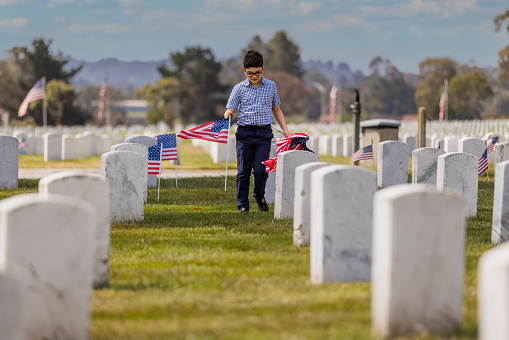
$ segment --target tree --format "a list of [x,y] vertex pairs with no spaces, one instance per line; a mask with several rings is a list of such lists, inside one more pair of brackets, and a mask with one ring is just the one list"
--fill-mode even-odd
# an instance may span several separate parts
[[268,43],[264,43],[258,35],[254,36],[248,46],[242,50],[241,60],[243,60],[244,54],[249,50],[254,49],[259,51],[264,56],[264,64],[267,68],[268,71],[279,72],[285,72],[298,77],[301,78],[304,73],[302,66],[301,58],[298,46],[293,41],[289,39],[285,31],[278,31]]
[[441,93],[443,88],[444,80],[450,81],[457,73],[456,69],[457,65],[456,62],[448,58],[427,58],[419,64],[419,75],[422,81],[416,85],[415,100],[418,107],[423,106],[427,108],[428,116],[433,119],[438,119],[438,105]]
[[[498,62],[499,68],[499,72],[498,79],[500,83],[505,84],[509,84],[509,45],[499,51],[499,58]],[[502,24],[505,20],[509,20],[509,9],[503,13],[499,15],[494,18],[495,27],[495,31],[498,32],[500,31]],[[507,32],[509,33],[509,23],[506,27]]]
[[391,63],[389,59],[384,59],[377,55],[370,63],[371,75],[365,78],[361,86],[361,92],[363,95],[363,107],[365,112],[371,115],[382,116],[400,116],[416,113],[416,105],[414,99],[415,88],[406,81],[402,73]]
[[159,79],[155,86],[147,84],[142,88],[137,91],[135,95],[137,99],[143,99],[147,100],[149,105],[148,122],[154,124],[160,121],[165,121],[172,129],[175,121],[178,117],[178,103],[180,94],[179,85],[179,80],[175,77],[167,77]]
[[305,86],[297,76],[282,72],[267,72],[267,77],[276,83],[278,94],[281,100],[281,107],[286,116],[295,116],[304,115],[307,100],[311,93],[311,90]]
[[225,88],[219,83],[219,73],[221,69],[221,64],[215,61],[215,57],[210,49],[204,49],[200,47],[191,47],[185,49],[184,53],[177,52],[170,55],[172,61],[175,66],[175,70],[170,70],[163,65],[157,68],[163,77],[175,77],[179,83],[179,98],[181,117],[185,123],[218,118],[216,108],[220,104],[223,108],[227,98],[224,92]]
[[[0,82],[8,85],[3,90],[2,96],[10,99],[2,102],[2,106],[12,113],[16,113],[19,106],[28,92],[38,80],[45,76],[48,85],[53,80],[57,80],[69,84],[73,76],[81,70],[81,66],[65,71],[64,67],[68,64],[69,60],[63,57],[62,52],[52,53],[50,49],[53,40],[46,41],[41,38],[32,40],[31,47],[14,47],[10,50],[6,61],[9,72],[7,75],[0,75]],[[29,109],[28,115],[32,115],[38,124],[42,124],[42,120],[41,105],[34,105],[37,111],[33,111]],[[74,110],[72,104],[69,108],[69,112]]]
[[65,106],[71,106],[76,96],[74,89],[74,86],[58,80],[54,79],[47,83],[46,88],[46,95],[48,106],[48,111],[53,117],[56,126],[61,125]]
[[270,70],[274,71],[285,72],[295,76],[301,78],[303,74],[300,52],[299,51],[299,47],[288,38],[285,31],[278,31],[270,41],[268,45],[270,52],[267,59],[267,65]]
[[493,94],[493,91],[486,77],[482,73],[475,69],[469,74],[456,76],[449,82],[449,92],[448,96],[449,102],[449,117],[456,119],[480,119],[483,105]]

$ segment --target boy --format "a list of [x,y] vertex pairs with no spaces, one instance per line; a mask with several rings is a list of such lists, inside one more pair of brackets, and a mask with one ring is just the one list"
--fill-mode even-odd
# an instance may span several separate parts
[[253,196],[258,206],[258,211],[269,211],[268,206],[264,197],[266,183],[268,175],[265,171],[265,167],[261,162],[269,159],[271,146],[272,133],[271,124],[273,120],[271,109],[285,136],[290,134],[285,121],[284,115],[280,107],[280,99],[274,82],[262,77],[264,68],[262,55],[257,50],[250,50],[245,54],[242,68],[247,78],[234,87],[227,103],[224,118],[228,119],[236,111],[240,111],[237,122],[238,126],[236,134],[237,167],[238,173],[236,182],[237,186],[237,206],[240,213],[247,213],[249,209],[249,201],[248,197],[251,172],[253,172],[254,178]]

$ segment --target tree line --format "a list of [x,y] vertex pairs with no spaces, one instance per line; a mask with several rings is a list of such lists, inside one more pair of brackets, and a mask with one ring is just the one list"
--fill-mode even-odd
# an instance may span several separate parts
[[[216,59],[211,49],[198,46],[187,47],[184,51],[170,52],[171,68],[162,65],[157,69],[161,77],[156,84],[147,84],[134,92],[134,98],[147,100],[149,106],[148,123],[163,121],[172,126],[176,123],[198,123],[220,117],[233,86],[245,78],[241,68],[244,53],[250,49],[257,49],[263,54],[266,67],[264,77],[275,81],[282,101],[282,107],[288,119],[314,120],[320,117],[320,93],[312,84],[318,82],[330,90],[333,84],[331,80],[313,68],[304,70],[298,45],[291,40],[285,31],[279,31],[266,43],[260,36],[255,36],[236,56],[221,62]],[[355,81],[337,78],[340,91],[338,106],[344,122],[352,118],[348,108],[354,99],[354,88],[360,89],[363,118],[392,118],[399,119],[406,115],[415,115],[419,106],[427,107],[430,119],[438,119],[438,104],[444,81],[448,81],[448,99],[449,119],[476,119],[509,117],[509,45],[499,52],[498,68],[487,70],[472,65],[462,65],[449,58],[428,58],[419,63],[418,79],[413,79],[412,75],[399,71],[391,61],[380,56],[374,57],[369,65],[369,74]],[[35,82],[45,76],[47,81],[48,125],[67,125],[91,123],[100,125],[104,123],[96,119],[99,87],[90,85],[75,92],[71,79],[81,70],[81,66],[73,68],[65,67],[69,62],[60,51],[51,52],[52,40],[34,39],[30,47],[14,47],[8,51],[8,57],[0,62],[0,108],[9,112],[14,124],[42,125],[42,106],[40,102],[32,103],[26,116],[19,120],[16,113],[21,102]],[[112,106],[112,124],[127,123],[125,113]],[[109,102],[128,98],[120,89],[108,88]],[[494,19],[496,32],[509,18],[509,10]]]

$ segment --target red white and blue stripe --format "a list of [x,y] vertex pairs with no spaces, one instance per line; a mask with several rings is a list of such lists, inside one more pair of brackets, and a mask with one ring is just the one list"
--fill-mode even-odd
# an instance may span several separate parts
[[489,153],[494,151],[495,145],[498,141],[498,136],[488,139],[487,144],[487,152]]
[[148,174],[154,174],[159,175],[161,172],[161,163],[162,165],[161,156],[161,145],[159,144],[157,145],[148,147]]
[[488,163],[487,154],[488,152],[486,148],[483,153],[478,159],[478,176],[481,176],[488,168]]
[[369,146],[362,147],[351,156],[351,163],[353,163],[362,160],[373,159],[373,154],[372,145],[367,145]]
[[213,142],[224,143],[228,142],[229,119],[222,119],[218,120],[215,120],[207,123],[188,130],[183,130],[178,133],[177,137],[184,139],[200,139],[209,141]]
[[28,109],[29,104],[36,101],[41,100],[45,98],[45,88],[43,87],[42,80],[39,80],[32,88],[28,93],[27,95],[21,104],[18,111],[18,116],[21,117],[25,115]]
[[178,158],[176,138],[176,134],[166,134],[162,135],[159,135],[155,137],[154,137],[157,141],[158,144],[162,146],[162,160],[177,160]]

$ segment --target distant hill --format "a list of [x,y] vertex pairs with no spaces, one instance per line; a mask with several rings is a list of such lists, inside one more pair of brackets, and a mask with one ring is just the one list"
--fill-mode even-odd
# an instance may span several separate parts
[[[169,69],[173,66],[168,59],[155,61],[123,61],[113,58],[103,59],[92,62],[83,60],[79,60],[69,57],[70,62],[66,65],[66,69],[83,65],[82,69],[74,78],[73,83],[78,90],[90,84],[97,86],[101,85],[106,74],[109,74],[108,82],[111,86],[130,92],[134,89],[140,88],[148,83],[153,84],[161,77],[156,68],[161,65],[166,65]],[[365,76],[361,70],[352,71],[347,63],[341,62],[336,65],[331,61],[324,62],[315,60],[310,60],[303,62],[304,70],[314,69],[320,73],[332,83],[337,80],[341,79],[342,87],[352,86],[355,87],[359,86]],[[418,82],[418,76],[413,74],[408,74],[407,76],[411,82]],[[313,87],[312,82],[304,77],[305,85]]]
[[114,58],[102,59],[98,61],[92,62],[70,58],[70,62],[66,66],[71,68],[83,65],[82,70],[74,77],[73,82],[77,90],[88,85],[100,86],[108,73],[108,84],[114,87],[128,91],[139,88],[148,83],[154,84],[160,77],[157,67],[163,64],[171,68],[171,64],[169,60],[150,61],[133,61],[129,62],[119,60]]

